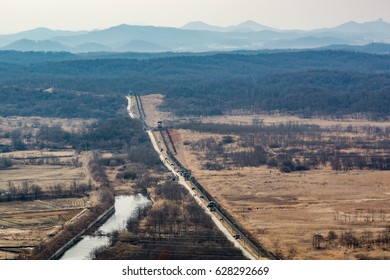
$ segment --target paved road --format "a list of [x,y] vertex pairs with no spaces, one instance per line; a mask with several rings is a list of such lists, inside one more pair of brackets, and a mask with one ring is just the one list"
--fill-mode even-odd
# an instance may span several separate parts
[[[213,215],[211,211],[207,208],[198,196],[194,196],[194,199],[207,215],[209,215],[215,224],[227,238],[229,240],[234,244],[234,246],[240,249],[245,257],[251,260],[257,259],[245,249],[232,235],[225,227],[218,218]],[[178,182],[187,189],[189,193],[193,193],[191,187],[179,173],[173,169],[169,163],[165,161],[165,158],[160,149],[154,135],[152,131],[148,130],[147,133],[150,139],[155,150],[159,155],[160,159],[170,172],[171,172],[178,178],[179,178]],[[127,96],[128,104],[128,112],[131,118],[135,118],[135,114],[131,112],[131,98]]]

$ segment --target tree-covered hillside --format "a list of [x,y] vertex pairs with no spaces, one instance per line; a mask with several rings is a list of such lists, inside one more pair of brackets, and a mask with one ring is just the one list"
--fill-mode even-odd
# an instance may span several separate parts
[[[126,105],[123,96],[130,91],[142,94],[162,92],[166,97],[163,109],[172,111],[180,116],[189,115],[211,115],[226,114],[236,110],[248,112],[280,111],[308,116],[313,115],[336,115],[364,113],[372,117],[388,117],[390,109],[390,55],[375,55],[351,52],[319,51],[257,52],[194,54],[163,54],[152,56],[117,54],[113,57],[107,54],[71,55],[64,53],[32,53],[0,52],[0,114],[4,116],[11,115],[39,115],[69,117],[110,117]],[[58,89],[52,95],[42,91],[53,86]]]

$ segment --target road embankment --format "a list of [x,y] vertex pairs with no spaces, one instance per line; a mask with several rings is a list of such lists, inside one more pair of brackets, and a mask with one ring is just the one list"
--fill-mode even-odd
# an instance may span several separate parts
[[50,259],[53,260],[59,259],[64,253],[81,239],[83,235],[93,227],[102,224],[115,213],[115,206],[113,205],[105,211],[100,215],[85,228],[76,235],[64,245],[60,248],[53,254],[51,255]]

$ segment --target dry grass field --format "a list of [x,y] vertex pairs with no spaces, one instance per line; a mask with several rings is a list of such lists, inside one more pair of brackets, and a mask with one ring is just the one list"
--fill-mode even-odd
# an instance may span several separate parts
[[[218,142],[223,136],[212,133],[203,133],[180,129],[171,132],[178,153],[177,157],[215,198],[227,210],[262,243],[270,250],[281,254],[284,258],[299,259],[390,259],[390,246],[374,242],[389,234],[385,230],[390,224],[390,171],[374,170],[364,170],[335,171],[328,165],[320,165],[308,171],[282,173],[279,169],[265,166],[224,169],[219,171],[211,171],[204,168],[205,159],[203,151],[194,149],[191,143],[213,138]],[[290,122],[302,124],[317,125],[324,128],[346,128],[350,126],[356,128],[355,134],[342,132],[322,133],[322,139],[330,143],[335,139],[358,141],[367,136],[362,132],[364,127],[378,127],[384,129],[390,127],[390,122],[374,122],[362,119],[329,120],[321,119],[303,119],[293,116],[272,116],[260,115],[252,116],[229,116],[202,118],[197,120],[205,123],[251,125],[256,121],[260,121],[264,126]],[[147,117],[149,112],[153,112],[153,118],[175,122],[173,118],[164,115],[158,116],[157,106],[162,99],[149,98],[142,96]],[[247,148],[227,144],[224,148],[230,151]],[[339,152],[355,152],[364,154],[363,150],[352,147]],[[345,243],[340,240],[348,240],[363,240],[362,245],[356,246],[353,242]],[[390,156],[386,150],[375,150],[380,155]],[[384,138],[369,137],[372,144]],[[313,244],[315,236],[323,238]]]
[[[196,120],[204,123],[227,124],[248,125],[252,125],[254,121],[259,121],[265,125],[269,125],[289,122],[303,124],[314,125],[318,125],[322,127],[334,127],[339,126],[344,128],[349,126],[358,127],[370,126],[385,127],[390,127],[390,121],[377,122],[357,117],[353,117],[341,119],[311,118],[303,118],[291,115],[275,114],[271,115],[261,114],[254,115],[242,114],[239,112],[236,114],[220,116],[197,117]],[[163,112],[159,111],[158,106],[162,104],[164,97],[162,94],[141,95],[141,98],[146,115],[146,121],[149,125],[154,126],[156,125],[157,121],[161,120],[175,123],[185,121],[188,119],[178,119],[169,112]],[[137,112],[134,99],[133,104],[132,111]]]
[[[235,218],[268,248],[273,251],[280,251],[285,257],[289,256],[298,259],[355,259],[362,255],[373,258],[390,258],[390,251],[376,250],[361,248],[347,248],[328,244],[326,249],[314,250],[312,244],[312,238],[314,234],[320,234],[326,237],[330,231],[334,231],[338,236],[346,232],[351,231],[358,236],[362,235],[365,231],[372,231],[375,235],[389,225],[390,219],[390,171],[372,171],[364,170],[343,172],[333,171],[328,167],[324,167],[311,171],[288,173],[282,173],[278,169],[265,167],[253,168],[247,167],[235,170],[210,171],[202,169],[202,162],[198,154],[178,142],[176,146],[179,151],[178,158],[207,189],[223,207],[229,211]],[[193,141],[209,135],[180,130],[180,141]]]
[[37,184],[45,190],[57,183],[68,184],[74,181],[80,181],[84,180],[84,173],[81,166],[75,167],[72,162],[77,162],[79,156],[72,150],[55,151],[35,150],[31,150],[27,151],[18,151],[0,154],[0,158],[7,158],[12,160],[15,164],[11,168],[0,171],[0,189],[7,189],[9,182],[19,185],[26,180],[30,184]]
[[[17,257],[21,253],[27,251],[56,235],[61,229],[75,217],[82,213],[93,204],[92,197],[82,197],[42,200],[4,202],[0,203],[0,259],[13,258]],[[0,171],[0,189],[7,191],[10,183],[18,189],[21,189],[23,184],[27,182],[29,186],[36,184],[41,187],[42,192],[50,192],[55,184],[64,186],[64,189],[75,181],[80,182],[85,181],[85,176],[82,167],[78,167],[51,165],[15,165],[12,169]]]
[[[144,110],[146,114],[146,123],[151,126],[157,126],[157,122],[160,121],[168,121],[173,119],[174,117],[168,112],[162,112],[158,110],[158,106],[163,103],[163,95],[159,94],[151,94],[149,95],[145,95],[141,96],[141,98]],[[136,110],[132,111],[135,112]]]
[[284,123],[290,122],[311,125],[318,125],[322,127],[333,127],[337,126],[344,127],[352,126],[357,127],[369,126],[386,127],[390,127],[390,121],[378,122],[372,121],[361,118],[332,119],[318,118],[302,118],[297,116],[287,115],[260,115],[232,115],[212,117],[207,117],[199,118],[198,120],[204,123],[227,124],[250,125],[257,121],[261,122],[265,125]]
[[7,131],[15,129],[24,127],[33,128],[39,127],[41,125],[56,126],[61,126],[64,130],[68,131],[77,130],[83,127],[96,121],[97,120],[91,119],[74,119],[54,118],[32,117],[24,117],[17,116],[13,117],[9,117],[5,118],[0,116],[0,131],[3,130]]
[[[87,196],[64,198],[25,201],[18,199],[11,201],[4,199],[10,192],[10,187],[14,188],[17,193],[26,185],[31,193],[31,188],[38,185],[42,194],[52,193],[55,189],[58,193],[59,185],[63,191],[68,189],[74,182],[81,184],[94,183],[88,171],[88,154],[77,154],[73,149],[53,151],[47,150],[32,150],[8,152],[0,152],[0,158],[5,158],[12,161],[12,166],[0,171],[0,195],[3,196],[0,205],[0,259],[11,259],[27,253],[42,242],[48,241],[55,236],[67,225],[77,220],[86,213],[87,209],[94,205],[97,200],[97,192],[93,191]],[[93,120],[33,118],[12,117],[8,118],[0,118],[0,132],[5,132],[17,129],[33,133],[39,125],[57,125],[70,131],[79,129]],[[11,139],[0,139],[0,144],[8,145]]]
[[73,219],[81,215],[90,204],[85,198],[69,198],[65,199],[61,199],[26,201],[4,202],[0,204],[0,259],[8,259],[17,257],[19,254],[35,247],[41,243],[51,238],[61,231],[62,228]]
[[30,184],[37,184],[41,187],[43,191],[47,190],[55,184],[59,184],[58,183],[67,185],[75,181],[80,181],[84,179],[84,175],[81,168],[70,167],[66,166],[55,166],[47,165],[37,166],[21,165],[9,170],[3,170],[0,174],[0,189],[6,190],[10,181],[15,185],[20,185],[26,181]]

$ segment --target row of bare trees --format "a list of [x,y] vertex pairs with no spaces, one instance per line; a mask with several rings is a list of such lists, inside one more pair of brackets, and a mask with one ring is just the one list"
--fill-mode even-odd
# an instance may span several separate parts
[[94,181],[102,185],[103,186],[108,187],[108,179],[103,166],[102,166],[100,158],[98,152],[95,151],[91,153],[91,156],[88,162],[87,167],[90,174]]
[[203,167],[210,170],[233,169],[248,166],[258,166],[266,164],[270,167],[277,167],[283,172],[302,171],[328,164],[336,171],[347,171],[357,169],[390,170],[390,128],[382,128],[369,126],[356,128],[352,127],[342,128],[338,126],[327,128],[321,128],[317,126],[297,124],[292,123],[266,126],[262,125],[236,125],[189,123],[179,127],[222,135],[222,140],[219,136],[206,138],[195,142],[185,143],[203,155],[206,162]]
[[38,184],[27,181],[23,181],[20,185],[17,185],[13,182],[9,180],[7,189],[0,189],[0,202],[14,201],[18,200],[21,201],[43,199],[48,199],[70,197],[75,197],[84,195],[93,188],[92,187],[91,183],[83,183],[76,181],[74,181],[68,184],[63,183],[55,184],[51,186],[43,188]]
[[356,210],[356,213],[336,212],[333,213],[333,217],[335,221],[340,221],[346,223],[357,223],[361,222],[368,223],[372,223],[376,221],[385,222],[388,220],[388,216],[386,212],[382,209],[378,211],[374,209],[367,209],[364,211],[360,210]]
[[384,229],[376,233],[368,230],[365,230],[360,233],[357,233],[350,230],[348,231],[343,231],[338,234],[334,231],[329,231],[327,235],[323,235],[319,233],[312,235],[312,247],[317,250],[326,249],[337,246],[341,246],[351,248],[366,248],[368,249],[376,247],[385,250],[390,250],[390,228],[389,226]]
[[13,164],[12,160],[11,160],[7,158],[0,158],[0,170],[6,169],[12,167],[13,165]]

